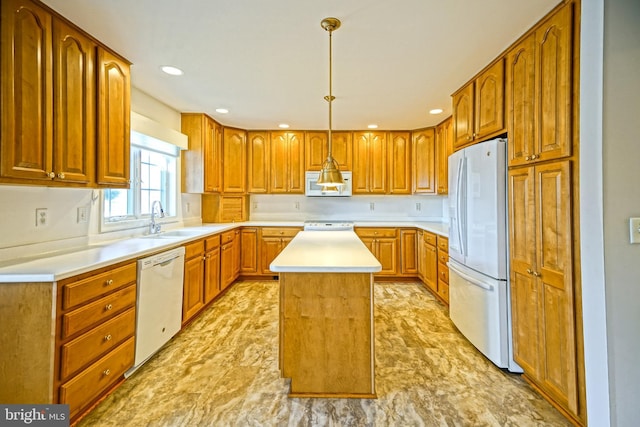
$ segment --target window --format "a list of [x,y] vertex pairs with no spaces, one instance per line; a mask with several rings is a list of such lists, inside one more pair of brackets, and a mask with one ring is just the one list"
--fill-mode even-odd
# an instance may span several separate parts
[[117,189],[107,189],[103,191],[102,216],[102,230],[109,230],[138,227],[146,224],[150,216],[152,203],[157,200],[161,202],[166,217],[177,217],[177,158],[179,154],[178,147],[132,130],[131,135],[131,185],[129,190]]

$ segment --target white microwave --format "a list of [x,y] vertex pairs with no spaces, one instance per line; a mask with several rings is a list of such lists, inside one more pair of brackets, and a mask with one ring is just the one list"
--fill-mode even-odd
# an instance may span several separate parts
[[346,185],[336,187],[339,191],[335,192],[325,192],[321,186],[317,185],[317,181],[320,173],[319,171],[307,171],[305,174],[305,195],[313,197],[347,197],[352,195],[352,172],[346,171],[341,172]]

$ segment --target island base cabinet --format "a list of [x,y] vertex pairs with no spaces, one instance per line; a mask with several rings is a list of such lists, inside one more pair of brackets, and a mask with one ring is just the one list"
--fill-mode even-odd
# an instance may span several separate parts
[[291,378],[290,397],[318,397],[375,398],[373,315],[373,282],[371,273],[300,273],[280,272],[280,366],[282,377]]

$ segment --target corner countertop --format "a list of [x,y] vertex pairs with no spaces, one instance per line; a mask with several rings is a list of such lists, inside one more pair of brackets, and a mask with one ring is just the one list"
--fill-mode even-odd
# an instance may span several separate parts
[[380,271],[382,266],[369,250],[353,231],[301,231],[294,238],[270,264],[270,270],[276,272],[305,272],[344,273],[360,272],[371,273]]
[[[289,226],[302,227],[305,221],[249,221],[245,222],[216,224],[204,224],[194,227],[186,227],[174,230],[169,230],[156,236],[145,236],[128,238],[96,244],[90,244],[77,247],[70,247],[52,252],[42,252],[34,251],[33,255],[0,262],[0,284],[9,283],[53,282],[121,262],[140,258],[167,250],[206,236],[219,233],[239,227],[258,227],[267,226],[284,227]],[[354,221],[356,227],[411,227],[426,230],[447,237],[448,227],[447,223],[431,222],[389,221]]]

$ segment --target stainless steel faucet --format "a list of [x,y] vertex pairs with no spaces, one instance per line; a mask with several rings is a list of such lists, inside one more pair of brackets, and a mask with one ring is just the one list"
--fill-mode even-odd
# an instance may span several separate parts
[[158,218],[164,218],[165,214],[161,202],[157,200],[152,202],[151,209],[150,234],[156,234],[161,232],[161,224],[156,224],[155,218],[156,212],[156,207],[157,205],[159,208]]

